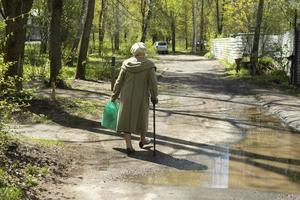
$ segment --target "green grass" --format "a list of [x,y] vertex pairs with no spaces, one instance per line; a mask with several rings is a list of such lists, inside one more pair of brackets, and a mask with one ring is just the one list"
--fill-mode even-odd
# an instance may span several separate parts
[[80,117],[85,116],[97,116],[100,114],[101,110],[100,111],[102,105],[99,102],[99,101],[91,99],[73,98],[72,99],[66,98],[58,98],[58,102],[63,110],[73,115],[80,116]]
[[4,170],[0,168],[0,200],[17,200],[21,198],[23,193],[21,189],[15,186],[11,186],[8,179],[9,176],[8,175]]
[[35,143],[45,146],[64,146],[64,142],[62,141],[48,139],[44,139],[36,138],[25,136],[15,136],[16,141],[17,140],[21,140],[22,141]]
[[37,175],[45,176],[47,175],[49,170],[48,167],[40,167],[29,165],[27,165],[24,170],[24,172],[26,175],[33,176],[39,176]]
[[13,141],[13,137],[7,133],[1,130],[0,131],[0,153],[6,150],[8,144]]
[[26,186],[30,187],[34,187],[38,185],[38,181],[36,177],[41,176],[46,176],[49,172],[49,171],[48,167],[40,167],[34,166],[30,164],[29,164],[25,167],[24,171],[25,181]]
[[0,200],[17,200],[21,199],[21,198],[23,194],[22,190],[20,188],[13,186],[9,187],[0,187]]
[[[89,61],[87,62],[86,69],[86,79],[95,80],[106,80],[110,78],[111,76],[111,63],[110,59],[104,59],[97,57],[92,57],[94,56],[90,57],[89,56]],[[26,64],[24,66],[24,77],[28,80],[49,80],[50,78],[50,68],[49,64],[46,64],[46,66],[34,66]],[[75,77],[76,71],[76,66],[63,66],[61,72],[60,76],[62,80],[64,80],[67,85],[70,86]],[[121,61],[117,62],[117,72],[121,65]]]

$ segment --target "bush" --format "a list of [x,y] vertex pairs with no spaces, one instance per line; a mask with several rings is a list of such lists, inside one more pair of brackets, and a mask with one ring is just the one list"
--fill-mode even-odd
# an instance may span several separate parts
[[284,70],[274,70],[269,73],[270,81],[278,84],[287,84],[289,82],[289,78]]
[[[87,65],[86,72],[86,78],[89,80],[109,80],[111,77],[111,69],[112,71],[111,64],[111,59],[110,57],[102,58],[93,57],[89,57],[89,61]],[[115,71],[116,76],[117,76],[120,70],[121,62],[120,60],[116,59],[116,73]]]
[[18,111],[23,107],[26,107],[31,99],[32,99],[33,94],[31,89],[18,89],[17,85],[20,81],[24,81],[20,78],[15,77],[11,77],[5,78],[5,73],[7,69],[7,66],[2,64],[1,66],[0,64],[0,131],[3,130],[5,124],[10,118],[12,113]]
[[260,74],[264,74],[276,68],[275,62],[273,58],[269,57],[261,57],[263,58],[259,58],[257,66],[257,72]]
[[213,53],[209,52],[205,54],[204,57],[206,57],[208,59],[215,59],[215,55]]

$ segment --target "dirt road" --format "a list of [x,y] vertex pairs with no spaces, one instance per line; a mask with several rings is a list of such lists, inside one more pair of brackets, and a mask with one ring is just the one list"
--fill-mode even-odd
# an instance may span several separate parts
[[[255,97],[257,89],[242,82],[225,78],[224,73],[224,68],[216,61],[207,60],[202,57],[186,55],[171,56],[167,55],[154,62],[158,65],[160,89],[159,102],[157,110],[157,157],[152,157],[152,148],[139,149],[137,140],[133,141],[137,152],[128,158],[124,151],[124,142],[121,136],[97,126],[99,119],[88,119],[83,116],[75,122],[43,124],[21,126],[19,130],[24,134],[36,137],[63,140],[69,146],[68,150],[73,152],[73,167],[70,177],[62,180],[59,184],[45,184],[47,191],[41,194],[41,199],[68,199],[89,200],[126,199],[130,200],[141,199],[149,200],[160,199],[254,199],[300,199],[297,194],[300,190],[300,139],[299,134],[293,134],[280,121],[263,110]],[[61,91],[57,91],[63,95],[71,97],[75,95],[87,98],[99,98],[102,103],[108,100],[110,93],[108,83],[102,84],[87,82],[76,82],[73,86],[79,90],[68,93]],[[152,124],[149,124],[149,136],[151,136]]]

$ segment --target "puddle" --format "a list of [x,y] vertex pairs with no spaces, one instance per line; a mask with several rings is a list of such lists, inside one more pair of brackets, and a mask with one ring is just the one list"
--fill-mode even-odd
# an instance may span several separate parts
[[208,165],[208,170],[204,171],[170,170],[148,175],[128,177],[128,181],[144,184],[184,186],[194,187],[217,188],[233,188],[254,189],[264,191],[296,193],[300,194],[300,134],[290,131],[286,126],[282,125],[280,120],[264,113],[264,111],[253,108],[245,110],[242,117],[250,124],[246,129],[246,138],[237,144],[220,146],[205,145],[200,149],[212,151],[208,160],[200,164]]

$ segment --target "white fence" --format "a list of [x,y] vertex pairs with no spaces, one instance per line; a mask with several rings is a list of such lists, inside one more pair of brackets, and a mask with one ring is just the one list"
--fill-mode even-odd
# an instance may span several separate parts
[[[250,55],[252,47],[253,39],[253,34],[241,34],[235,37],[224,38],[220,38],[212,40],[212,52],[217,59],[223,59],[229,62],[234,63],[235,59],[240,58],[244,55]],[[287,57],[293,54],[293,50],[294,32],[295,31],[291,30],[282,35],[263,35],[260,40],[259,53],[260,55],[265,54],[270,54],[277,57]]]

